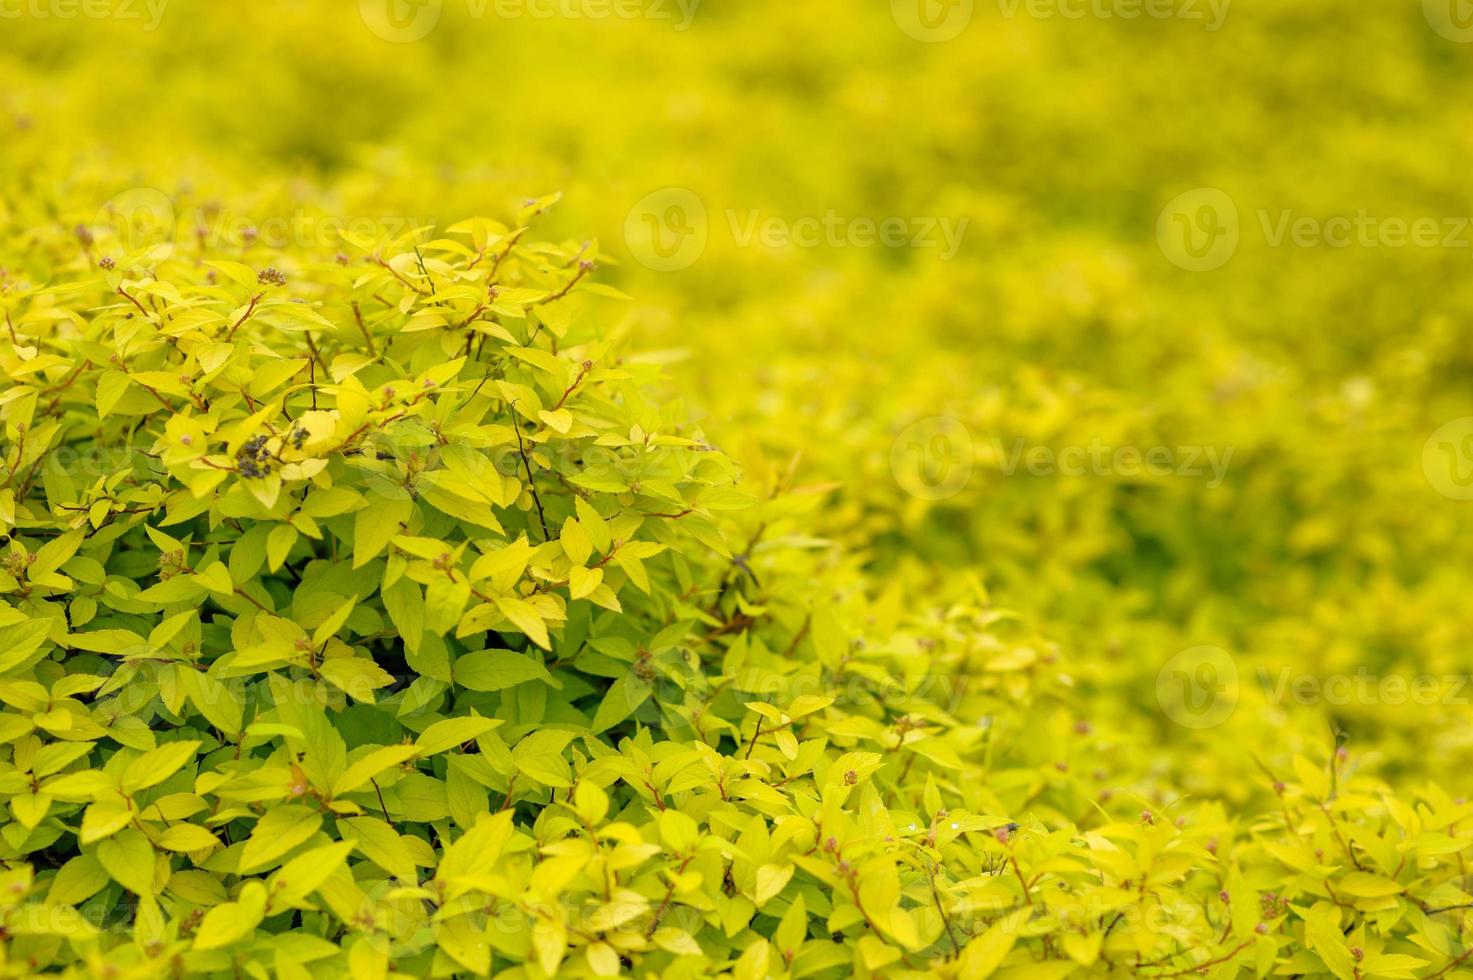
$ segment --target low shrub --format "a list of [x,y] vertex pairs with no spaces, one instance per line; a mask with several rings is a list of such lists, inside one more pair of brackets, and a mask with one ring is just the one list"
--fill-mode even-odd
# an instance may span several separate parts
[[481,219],[331,255],[307,249],[259,269],[178,241],[128,242],[107,226],[36,234],[3,282],[3,569],[0,574],[1,923],[4,973],[124,976],[959,976],[1331,974],[1349,978],[1453,975],[1470,956],[1459,938],[1470,805],[1429,786],[1408,803],[1331,742],[1273,782],[1265,808],[1238,813],[1180,798],[1148,772],[1149,739],[1083,717],[1060,650],[964,575],[929,596],[866,578],[860,559],[811,532],[832,486],[796,484],[792,465],[738,467],[668,398],[654,366],[626,348],[600,312],[620,294],[597,281],[595,244],[534,244],[527,224],[552,202],[534,201],[511,227]]

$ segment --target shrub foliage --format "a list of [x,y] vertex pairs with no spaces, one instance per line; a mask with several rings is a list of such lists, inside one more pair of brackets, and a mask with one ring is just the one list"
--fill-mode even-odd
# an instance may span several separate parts
[[973,584],[924,599],[866,581],[855,560],[807,532],[830,487],[794,485],[790,466],[738,468],[664,395],[656,372],[600,324],[615,291],[596,282],[597,246],[533,244],[526,225],[551,202],[537,201],[510,228],[487,219],[259,269],[166,241],[131,249],[107,228],[51,236],[5,279],[2,518],[7,536],[0,586],[0,758],[3,962],[7,976],[54,970],[92,976],[792,976],[1048,976],[1121,970],[1149,976],[1329,973],[1341,978],[1443,976],[1462,964],[1463,864],[1473,806],[1430,788],[1410,802],[1345,769],[1343,748],[1296,760],[1263,813],[1226,814],[1220,804],[1112,799],[1097,786],[1118,746],[1078,717],[1058,650]]

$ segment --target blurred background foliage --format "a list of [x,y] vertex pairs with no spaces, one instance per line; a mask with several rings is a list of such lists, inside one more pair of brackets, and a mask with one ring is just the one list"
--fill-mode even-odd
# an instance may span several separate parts
[[[796,462],[799,483],[838,483],[813,533],[842,542],[919,603],[976,574],[1000,604],[1026,611],[1060,646],[1081,712],[1131,736],[1143,752],[1134,768],[1202,795],[1242,799],[1261,778],[1251,759],[1328,743],[1331,724],[1347,730],[1358,764],[1399,779],[1460,781],[1473,759],[1472,685],[1429,705],[1271,697],[1283,675],[1453,676],[1473,669],[1469,504],[1437,493],[1423,468],[1423,446],[1440,425],[1470,413],[1473,229],[1449,246],[1273,247],[1280,216],[1457,220],[1473,214],[1467,176],[1473,46],[1448,40],[1418,3],[1238,0],[1212,31],[1202,19],[1038,16],[1003,0],[976,3],[957,37],[923,42],[902,29],[904,2],[664,1],[638,17],[508,16],[467,0],[399,7],[399,16],[439,18],[423,38],[385,40],[382,4],[137,2],[135,18],[32,16],[0,21],[0,142],[17,175],[0,189],[0,217],[43,235],[96,214],[55,214],[56,201],[107,200],[132,188],[157,188],[210,238],[238,240],[242,261],[291,267],[290,246],[240,234],[281,220],[314,237],[334,218],[365,218],[399,228],[510,214],[527,198],[562,192],[541,233],[598,239],[604,278],[634,296],[625,325],[637,347],[668,352],[674,383],[723,447],[752,466]],[[1233,455],[1221,485],[1194,476],[1031,475],[998,457],[1020,440],[1031,446],[1208,447]],[[1175,725],[1157,704],[1158,671],[1176,652],[1202,643],[1224,647],[1238,664],[1242,699],[1224,726],[1198,733]],[[1202,186],[1226,192],[1241,215],[1241,240],[1230,261],[1210,272],[1180,269],[1157,238],[1158,216],[1175,196]],[[958,249],[832,243],[770,247],[742,232],[753,216],[785,223],[825,216],[966,224]],[[940,452],[971,459],[970,475],[941,500],[911,495],[896,444],[915,421],[955,419]],[[654,192],[697,201],[698,256],[668,269],[628,234]]]

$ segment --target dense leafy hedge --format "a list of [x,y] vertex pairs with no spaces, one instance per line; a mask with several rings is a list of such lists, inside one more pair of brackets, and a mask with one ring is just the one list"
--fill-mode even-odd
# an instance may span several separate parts
[[[1471,295],[1464,248],[1268,248],[1258,215],[1466,214],[1459,143],[1469,62],[1410,5],[1274,0],[1234,5],[1222,31],[1148,20],[1004,17],[985,3],[955,42],[924,45],[897,28],[889,6],[707,0],[683,34],[663,23],[477,18],[456,2],[421,42],[390,45],[336,5],[171,1],[155,31],[37,3],[3,24],[0,85],[0,974],[90,976],[849,976],[1470,976],[1467,687],[1393,704],[1374,691],[1331,703],[1328,680],[1467,679],[1467,504],[1438,495],[1420,463],[1428,435],[1467,409]],[[823,216],[970,221],[961,250],[744,245],[731,222]],[[1068,479],[1005,468],[1017,440],[1036,446],[1208,447],[1233,456],[1224,481],[1120,473]],[[1207,274],[1172,266],[1152,232],[1167,200],[1205,184],[1237,201],[1245,234],[1231,263]],[[646,266],[624,233],[659,187],[696,194],[709,240],[689,269]],[[1238,670],[1233,712],[1189,728],[1160,685],[1177,653],[1207,643]],[[917,421],[939,416],[972,467],[951,496],[918,495],[903,454]],[[549,186],[567,190],[561,207],[513,202]]]
[[1343,751],[1299,760],[1275,787],[1281,805],[1245,819],[1210,803],[1115,800],[1097,788],[1117,739],[1076,716],[1057,651],[973,586],[922,602],[865,580],[845,554],[806,532],[829,487],[792,485],[789,468],[742,474],[673,403],[649,397],[658,376],[604,334],[594,245],[534,245],[526,227],[545,200],[508,227],[481,218],[413,239],[253,268],[172,240],[129,245],[126,222],[33,238],[5,287],[3,629],[4,957],[11,976],[57,967],[98,975],[442,975],[520,970],[524,976],[573,975],[1063,975],[1081,967],[1165,976],[1196,969],[1399,977],[1464,961],[1456,929],[1469,805],[1430,789],[1410,804],[1345,769]]

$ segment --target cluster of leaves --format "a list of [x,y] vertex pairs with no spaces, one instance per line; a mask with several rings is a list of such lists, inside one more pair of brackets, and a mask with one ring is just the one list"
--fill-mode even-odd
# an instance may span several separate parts
[[[628,260],[610,279],[638,298],[642,347],[683,346],[693,354],[676,368],[697,413],[722,420],[724,448],[750,467],[746,439],[784,460],[801,448],[804,481],[844,481],[809,532],[842,541],[912,593],[966,565],[1009,607],[1027,610],[1069,649],[1094,722],[1125,721],[1179,737],[1152,697],[1158,665],[1183,648],[1210,641],[1233,651],[1243,672],[1402,675],[1464,673],[1473,630],[1462,571],[1473,558],[1464,505],[1433,492],[1418,462],[1428,435],[1465,414],[1473,308],[1462,248],[1272,248],[1264,232],[1283,217],[1462,215],[1466,208],[1459,168],[1404,147],[1443,147],[1461,104],[1428,95],[1459,86],[1473,66],[1414,9],[1387,3],[1346,22],[1330,0],[1257,0],[1210,33],[1188,18],[1152,26],[1152,18],[1005,17],[987,5],[952,42],[924,45],[900,30],[886,4],[862,5],[838,24],[824,7],[769,0],[703,5],[691,30],[674,33],[670,19],[480,18],[464,4],[442,4],[437,28],[419,43],[388,45],[355,18],[279,0],[238,9],[174,0],[155,32],[130,19],[18,18],[0,55],[0,132],[14,176],[0,202],[27,231],[64,238],[126,183],[148,183],[168,193],[186,238],[198,234],[256,270],[278,263],[280,243],[358,215],[442,223],[543,186],[563,187],[577,207],[549,215],[543,229],[595,236],[628,259],[627,223],[660,224],[669,244],[686,226],[635,206],[656,187],[689,188],[703,203],[704,252],[679,273]],[[1464,704],[1264,704],[1251,684],[1219,743],[1256,745],[1279,765],[1322,738],[1329,715],[1388,771],[1451,782],[1473,762]],[[1087,447],[1097,439],[1112,447],[1209,447],[1234,454],[1224,483],[1178,475],[1036,476],[1006,464],[1021,447]],[[748,226],[820,216],[830,209],[843,217],[968,220],[961,248],[770,247]],[[1241,247],[1222,270],[1190,274],[1167,261],[1153,231],[1163,205],[1192,186],[1220,187],[1242,211]],[[952,417],[971,435],[972,472],[953,498],[917,501],[894,475],[891,449],[912,421]],[[1244,803],[1259,775],[1247,755],[1202,742],[1154,757],[1194,792]],[[534,125],[487,127],[446,94],[445,77],[492,78]],[[1240,65],[1240,92],[1210,134],[1186,122],[1221,91],[1220,64]],[[107,188],[56,150],[85,154],[105,147]],[[1375,72],[1346,76],[1345,49],[1374,52]],[[1342,148],[1333,164],[1305,172],[1327,144]],[[251,111],[215,112],[200,126],[201,100]],[[280,57],[294,70],[260,73],[264,57]],[[1252,155],[1240,147],[1267,132],[1277,136]],[[218,65],[202,89],[195,64]]]
[[0,511],[6,537],[0,581],[0,967],[6,975],[181,976],[932,976],[1322,972],[1351,978],[1453,975],[1470,956],[1462,939],[1470,806],[1430,787],[1408,804],[1336,751],[1296,762],[1261,814],[1227,815],[1219,804],[1189,805],[1142,773],[1115,772],[1126,736],[1083,722],[1057,649],[965,580],[926,599],[865,579],[855,559],[812,533],[832,486],[795,486],[793,466],[736,468],[661,392],[655,372],[605,337],[598,311],[618,294],[594,281],[597,246],[532,244],[526,225],[551,202],[534,201],[511,227],[480,218],[397,242],[342,242],[342,252],[289,254],[261,269],[167,240],[129,249],[125,227],[34,232],[2,281]]
[[[172,1],[157,28],[29,6],[0,45],[0,421],[0,600],[0,958],[7,974],[176,975],[546,973],[593,974],[1020,974],[1468,976],[1466,691],[1437,706],[1256,704],[1255,670],[1467,676],[1467,505],[1432,493],[1417,461],[1428,434],[1465,407],[1472,304],[1462,248],[1270,248],[1256,230],[1280,214],[1464,214],[1462,170],[1436,157],[1464,110],[1444,93],[1469,73],[1412,4],[1369,5],[1350,19],[1331,0],[1266,0],[1232,9],[1227,30],[1145,20],[1003,17],[979,4],[971,27],[949,44],[917,44],[880,2],[845,12],[779,0],[701,5],[696,29],[672,34],[667,22],[481,17],[454,3],[422,43],[389,45],[331,5]],[[423,226],[555,183],[578,203],[538,224],[615,242],[649,189],[688,186],[706,206],[706,251],[680,274],[522,242],[522,225],[328,243],[346,214]],[[772,248],[736,233],[751,211],[791,220],[822,213],[970,219],[962,249]],[[1181,476],[1046,478],[1002,468],[1015,444],[1058,446],[1212,446],[1235,455],[1221,487]],[[1194,275],[1169,264],[1151,233],[1164,202],[1198,184],[1222,188],[1241,208],[1243,240],[1228,267]],[[1245,684],[1234,716],[1194,733],[1161,716],[1155,675],[1173,652],[1209,640],[1233,650]],[[640,346],[685,345],[692,410],[651,408],[660,353],[610,355],[619,326],[593,328],[589,273],[554,301],[586,258],[639,298]],[[971,433],[967,484],[940,502],[907,497],[890,451],[910,421],[941,414]],[[488,126],[446,80],[489,80],[522,124]],[[161,201],[173,219],[159,251],[107,216]],[[694,442],[646,446],[680,499],[632,468],[645,432]],[[1326,744],[1326,716],[1353,735],[1346,756]],[[699,414],[735,461],[700,449]],[[472,581],[479,562],[510,549],[508,567]],[[994,604],[1041,619],[1055,647]],[[1223,63],[1240,98],[1221,102]]]
[[[231,971],[250,964],[292,974],[335,965],[354,974],[487,972],[494,955],[551,974],[568,958],[590,973],[613,974],[632,958],[758,959],[746,927],[794,879],[796,854],[814,854],[818,797],[776,787],[829,784],[827,832],[857,846],[820,849],[835,867],[870,856],[842,806],[884,761],[870,743],[954,769],[961,757],[920,717],[894,728],[873,696],[874,718],[851,718],[844,753],[808,737],[836,696],[815,693],[852,678],[857,694],[897,682],[880,666],[896,654],[855,655],[830,607],[812,609],[813,594],[770,595],[756,587],[764,531],[790,524],[818,495],[752,495],[701,433],[641,396],[642,366],[609,354],[587,311],[596,249],[522,244],[526,229],[477,220],[448,229],[446,238],[278,271],[177,253],[172,241],[105,256],[127,237],[86,230],[70,239],[75,275],[36,268],[5,281],[4,423],[3,717],[8,965],[22,971],[82,960],[92,969],[152,973]],[[806,882],[813,911],[857,932],[866,917],[856,891],[845,914],[814,882],[847,886],[815,863]],[[797,954],[810,928],[796,881],[783,904],[786,960]],[[891,870],[871,904],[900,923],[899,873],[890,855]],[[734,556],[717,518],[735,511],[749,543]],[[999,698],[1015,662],[970,697]],[[821,965],[849,958],[842,945],[809,954]],[[923,677],[929,658],[912,646],[910,672]],[[906,946],[920,950],[936,938],[905,930]],[[787,648],[774,651],[758,635],[774,629]]]

